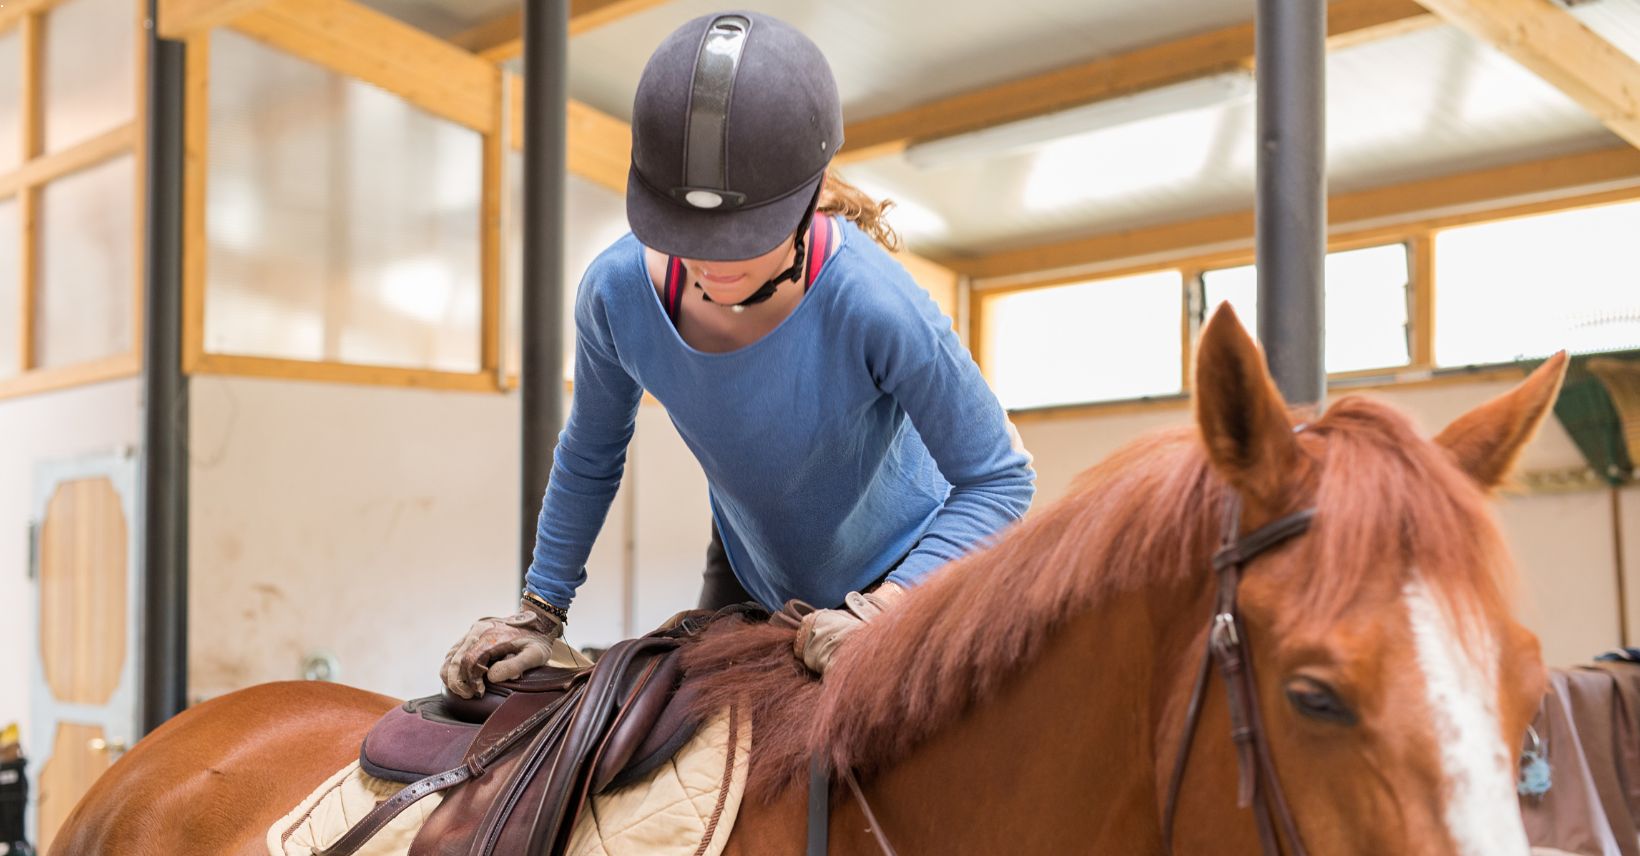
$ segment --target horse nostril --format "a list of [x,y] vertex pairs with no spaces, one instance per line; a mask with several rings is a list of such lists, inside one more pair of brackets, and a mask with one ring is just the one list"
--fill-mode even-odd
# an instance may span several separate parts
[[1345,725],[1355,725],[1358,721],[1357,715],[1332,687],[1320,681],[1305,676],[1290,680],[1286,687],[1287,698],[1298,713],[1309,718]]

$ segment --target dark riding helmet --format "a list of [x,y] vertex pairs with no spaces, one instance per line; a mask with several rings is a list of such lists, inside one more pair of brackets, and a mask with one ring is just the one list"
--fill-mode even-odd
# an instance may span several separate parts
[[826,167],[844,140],[841,107],[834,76],[819,49],[805,36],[779,19],[755,12],[731,12],[699,17],[678,28],[657,48],[646,65],[636,91],[632,125],[632,163],[627,186],[627,214],[632,231],[643,244],[666,254],[704,260],[741,260],[766,254],[809,223]]

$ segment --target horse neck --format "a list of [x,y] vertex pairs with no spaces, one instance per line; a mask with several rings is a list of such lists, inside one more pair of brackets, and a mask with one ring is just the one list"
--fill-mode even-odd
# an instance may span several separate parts
[[[890,839],[914,842],[926,852],[1160,852],[1156,732],[1157,706],[1172,691],[1170,673],[1187,645],[1183,639],[1162,639],[1162,633],[1183,636],[1178,616],[1198,599],[1191,592],[1154,586],[1142,590],[1110,594],[1047,638],[1034,659],[1021,665],[996,693],[873,781],[867,792]],[[851,799],[833,830],[847,835],[865,828]],[[876,852],[861,832],[860,846],[838,852]]]

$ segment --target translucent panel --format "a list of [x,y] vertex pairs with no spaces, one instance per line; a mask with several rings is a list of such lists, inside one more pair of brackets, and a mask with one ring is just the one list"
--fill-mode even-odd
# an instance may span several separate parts
[[1181,278],[1176,270],[984,297],[987,362],[991,381],[1004,406],[1013,409],[1143,397],[1176,393],[1181,389],[1180,321],[1183,313]]
[[1589,352],[1640,347],[1640,217],[1640,203],[1625,203],[1471,226],[1438,233],[1435,243],[1436,309],[1436,364],[1452,366],[1503,362],[1546,355],[1558,350]]
[[[1408,305],[1409,268],[1405,244],[1396,244],[1328,254],[1325,261],[1325,363],[1328,373],[1335,373],[1404,366],[1409,362]],[[1251,334],[1258,336],[1256,267],[1250,265],[1206,272],[1203,277],[1204,303],[1208,316],[1220,303],[1229,302]]]
[[212,35],[207,213],[207,350],[219,353],[471,372],[480,369],[482,139],[473,132],[422,112],[394,95],[276,51],[231,32],[219,30]]
[[39,368],[68,365],[126,353],[133,350],[134,252],[137,238],[134,229],[135,166],[132,156],[124,155],[47,184],[40,190],[38,247],[39,289],[36,296],[34,362]]
[[22,326],[20,315],[20,231],[19,206],[15,198],[0,199],[0,378],[16,375],[20,369],[20,337]]
[[135,48],[138,33],[135,6],[128,0],[69,0],[53,7],[45,17],[42,63],[44,143],[47,152],[56,152],[133,120],[136,81]]
[[[574,305],[579,283],[586,270],[598,255],[628,231],[625,215],[624,197],[573,174],[567,178],[565,192],[566,219],[564,253],[564,372],[566,380],[573,378],[574,328]],[[518,375],[521,368],[521,354],[523,278],[522,274],[523,158],[518,152],[509,151],[506,163],[506,210],[504,214],[504,254],[505,258],[504,307],[506,330],[503,364],[511,375]]]
[[19,28],[15,27],[0,33],[0,174],[14,170],[21,162],[21,121],[22,77],[21,37]]

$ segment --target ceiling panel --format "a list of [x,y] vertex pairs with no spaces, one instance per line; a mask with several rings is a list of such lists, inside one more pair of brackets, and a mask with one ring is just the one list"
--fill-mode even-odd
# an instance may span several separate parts
[[1636,60],[1640,60],[1640,0],[1596,0],[1574,8],[1574,13],[1584,24]]
[[632,96],[645,59],[666,35],[688,19],[734,7],[769,13],[794,25],[810,36],[826,54],[839,81],[847,118],[853,121],[962,91],[1252,19],[1254,0],[1167,0],[1168,14],[1159,16],[1151,0],[1017,0],[1003,5],[987,0],[754,0],[736,6],[716,0],[675,0],[583,34],[572,41],[570,56],[570,95],[627,120]]
[[[1176,113],[1015,151],[920,169],[901,155],[849,166],[846,175],[869,192],[897,199],[901,207],[892,220],[921,248],[959,257],[1123,228],[1137,227],[1252,207],[1254,112],[1251,99]],[[1504,56],[1449,27],[1437,27],[1332,52],[1328,62],[1328,155],[1330,191],[1343,192],[1613,145],[1618,140],[1577,105]]]

